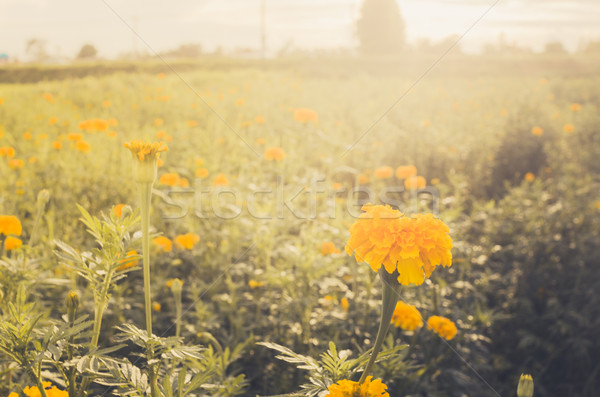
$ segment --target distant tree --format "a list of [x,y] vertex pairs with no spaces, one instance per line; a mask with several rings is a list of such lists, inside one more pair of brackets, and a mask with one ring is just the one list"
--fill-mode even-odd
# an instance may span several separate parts
[[584,50],[585,53],[590,54],[600,54],[600,41],[593,41],[589,43],[588,43]]
[[89,44],[84,44],[80,50],[76,58],[79,59],[87,59],[96,57],[97,53],[97,50],[93,45]]
[[27,41],[26,46],[26,53],[31,57],[33,61],[39,62],[43,62],[49,59],[50,57],[47,51],[47,44],[45,40],[34,38]]
[[197,44],[184,44],[173,50],[168,51],[162,54],[169,57],[178,58],[199,58],[202,54],[202,49],[201,45]]
[[567,52],[564,46],[561,42],[555,41],[556,42],[552,42],[546,43],[544,53],[549,54],[566,54]]
[[386,55],[397,54],[402,50],[405,45],[406,38],[405,33],[405,24],[396,0],[364,0],[361,10],[360,16],[357,22],[357,33],[360,44],[361,52],[366,55]]

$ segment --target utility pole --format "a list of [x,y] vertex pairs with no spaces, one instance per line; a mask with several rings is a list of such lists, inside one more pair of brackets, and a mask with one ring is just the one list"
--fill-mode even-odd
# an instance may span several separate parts
[[266,20],[265,16],[266,10],[266,0],[261,0],[260,7],[260,23],[261,55],[264,60],[267,55],[266,31]]

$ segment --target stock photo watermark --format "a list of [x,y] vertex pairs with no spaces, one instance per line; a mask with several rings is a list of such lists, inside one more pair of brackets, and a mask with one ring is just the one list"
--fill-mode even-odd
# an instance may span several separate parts
[[364,185],[334,188],[326,185],[325,179],[315,179],[308,185],[285,184],[281,177],[273,185],[253,186],[243,189],[232,186],[219,186],[215,187],[203,185],[198,178],[192,188],[174,188],[166,190],[153,190],[154,194],[160,197],[163,203],[162,210],[162,218],[166,220],[175,220],[193,216],[201,219],[216,218],[226,220],[236,219],[244,216],[264,220],[293,218],[307,220],[322,218],[334,219],[344,214],[356,219],[362,214],[361,207],[366,204],[383,204],[407,213],[429,212],[438,217],[440,206],[440,193],[435,187],[429,186],[419,189],[407,189],[401,185],[391,185],[375,188]]

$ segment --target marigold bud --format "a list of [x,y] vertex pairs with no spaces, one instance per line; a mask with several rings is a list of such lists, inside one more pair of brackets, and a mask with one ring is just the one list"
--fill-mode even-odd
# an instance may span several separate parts
[[531,375],[527,374],[522,374],[519,381],[517,391],[517,397],[532,397],[534,392],[534,385],[533,380]]

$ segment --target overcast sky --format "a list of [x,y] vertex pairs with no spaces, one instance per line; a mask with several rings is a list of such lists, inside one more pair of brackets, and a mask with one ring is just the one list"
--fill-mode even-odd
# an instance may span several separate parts
[[[158,52],[174,48],[181,44],[198,43],[208,52],[220,46],[226,49],[241,47],[260,48],[260,0],[0,0],[0,53],[6,53],[13,57],[25,58],[26,41],[33,38],[45,39],[49,52],[69,57],[75,56],[83,44],[91,42],[99,51],[99,55],[110,58],[134,49]],[[455,34],[464,34],[477,19],[484,17],[462,38],[461,45],[465,51],[477,52],[485,42],[497,42],[501,33],[509,44],[514,42],[541,50],[547,41],[561,41],[570,50],[575,50],[591,40],[600,40],[600,0],[501,0],[490,9],[497,0],[397,0],[406,23],[408,41],[413,42],[421,38],[439,39]],[[265,0],[266,7],[267,45],[270,52],[274,52],[289,42],[300,48],[355,47],[354,22],[359,15],[361,0]],[[134,36],[133,29],[140,35],[143,41]]]

